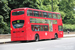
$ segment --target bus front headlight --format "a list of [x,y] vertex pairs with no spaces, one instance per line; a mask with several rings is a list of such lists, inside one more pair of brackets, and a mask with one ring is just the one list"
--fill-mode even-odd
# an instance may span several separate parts
[[9,29],[12,30],[12,28]]

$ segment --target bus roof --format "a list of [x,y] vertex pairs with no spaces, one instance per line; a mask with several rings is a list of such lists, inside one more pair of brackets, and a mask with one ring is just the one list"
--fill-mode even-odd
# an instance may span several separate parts
[[24,8],[19,8],[13,9],[13,11],[16,10],[22,10],[26,9],[37,10],[47,12],[56,13],[61,14],[57,12],[54,12],[48,11],[37,9],[35,9],[26,7]]

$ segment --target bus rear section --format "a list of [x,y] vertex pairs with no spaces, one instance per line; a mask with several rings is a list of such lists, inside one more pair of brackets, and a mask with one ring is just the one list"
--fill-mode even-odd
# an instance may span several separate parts
[[18,9],[20,10],[13,10],[11,13],[11,41],[22,41],[26,40],[26,35],[25,32],[26,34],[25,25],[25,16],[24,18],[25,14],[24,16],[25,12],[26,11],[22,10]]

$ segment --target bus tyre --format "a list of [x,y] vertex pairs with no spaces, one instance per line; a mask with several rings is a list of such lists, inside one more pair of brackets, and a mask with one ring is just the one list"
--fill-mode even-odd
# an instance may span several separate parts
[[57,33],[56,35],[55,33],[55,39],[59,38],[58,37]]
[[35,35],[35,40],[36,42],[39,41],[39,36],[37,35]]

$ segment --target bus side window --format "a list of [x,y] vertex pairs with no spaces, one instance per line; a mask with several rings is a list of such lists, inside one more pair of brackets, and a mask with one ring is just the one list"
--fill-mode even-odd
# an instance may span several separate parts
[[53,18],[57,19],[56,14],[53,14]]
[[45,12],[43,12],[43,17],[47,18],[47,13]]
[[40,31],[40,25],[35,25],[35,29],[34,27],[35,31]]
[[32,10],[27,10],[27,16],[33,16]]
[[60,19],[60,15],[58,14],[57,13],[57,18]]
[[34,16],[39,17],[39,12],[37,11],[33,11],[34,15]]
[[43,25],[39,25],[42,26],[40,28],[42,32],[43,30]]
[[35,31],[38,31],[38,29],[39,28],[35,27]]
[[44,25],[44,31],[48,31],[48,26],[46,25]]
[[48,18],[52,18],[52,14],[50,13],[48,13]]

